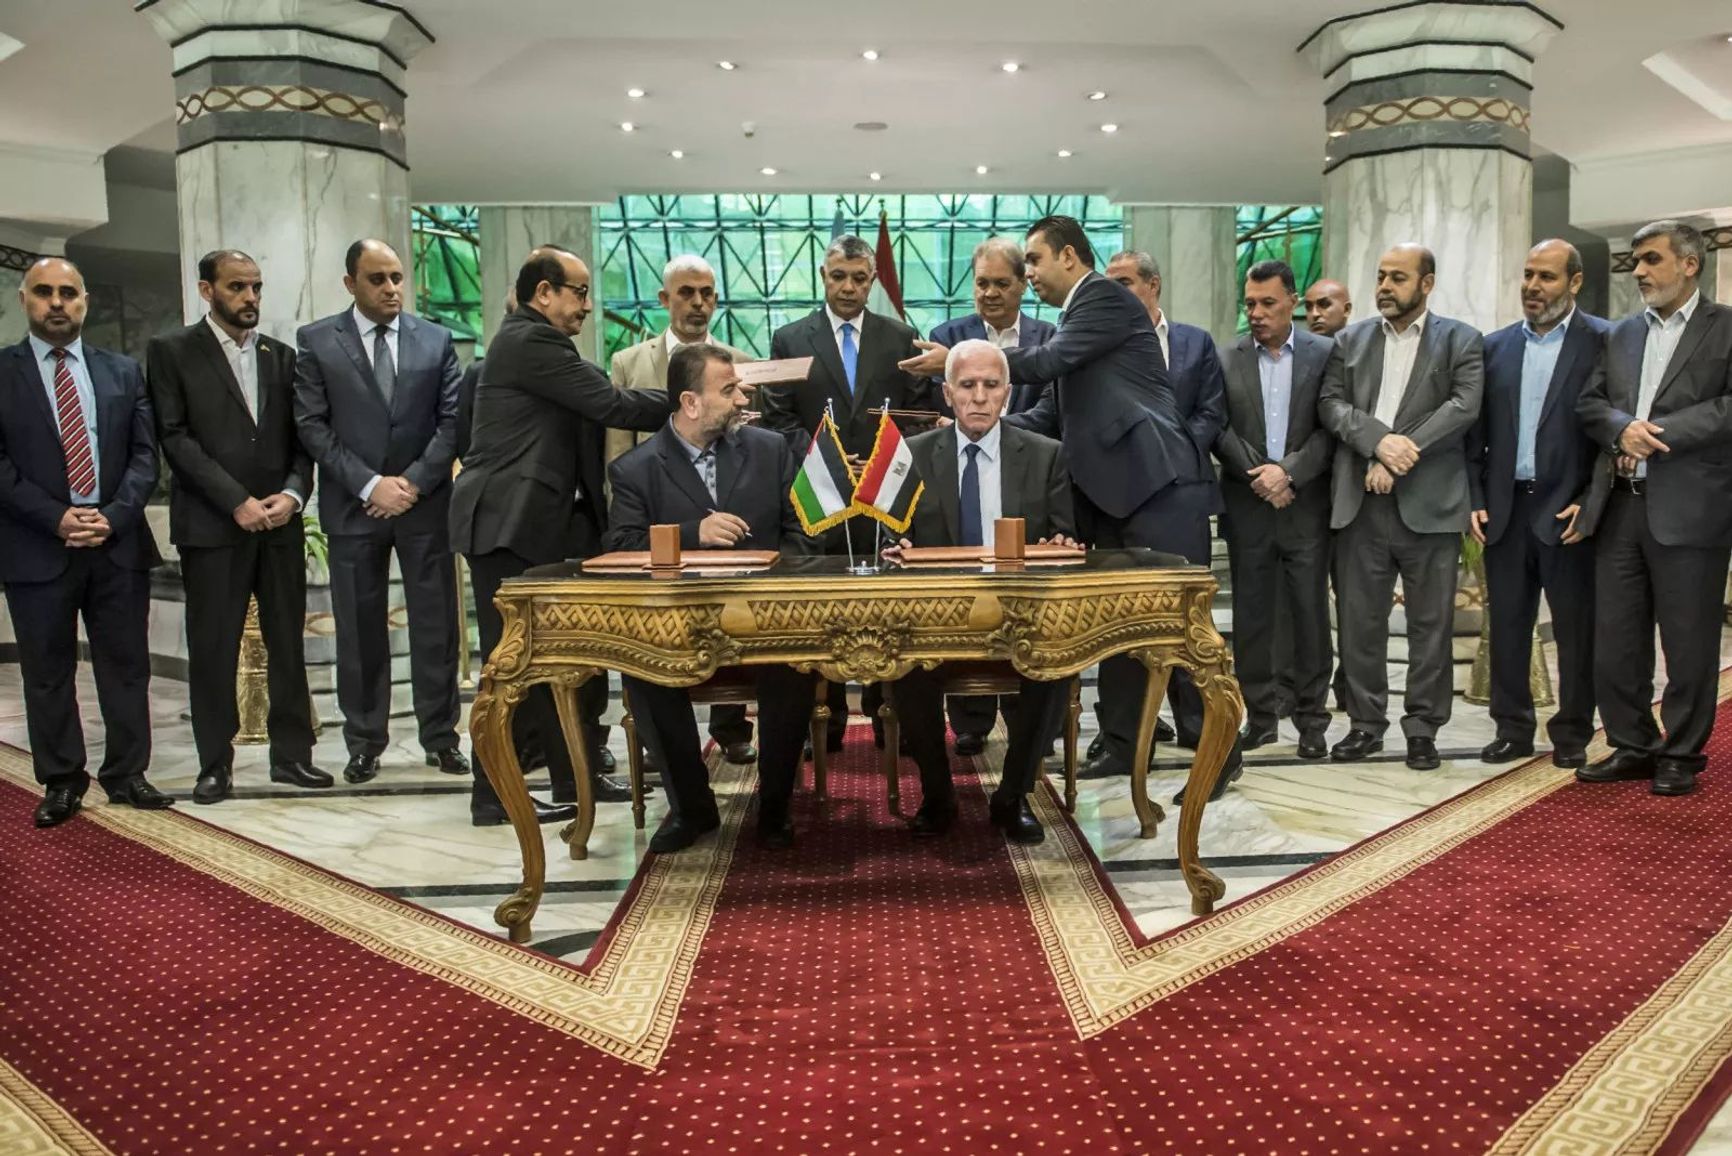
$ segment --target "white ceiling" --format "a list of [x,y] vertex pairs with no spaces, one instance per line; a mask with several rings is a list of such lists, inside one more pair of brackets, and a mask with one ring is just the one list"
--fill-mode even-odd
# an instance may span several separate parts
[[[1294,49],[1322,20],[1375,6],[1373,0],[995,0],[890,0],[845,4],[808,0],[671,0],[654,6],[617,0],[405,0],[439,40],[410,63],[407,129],[416,200],[466,202],[599,202],[629,191],[1065,191],[1102,193],[1125,202],[1299,203],[1319,198],[1325,84]],[[1720,0],[1552,0],[1547,9],[1568,25],[1537,63],[1534,142],[1574,162],[1732,140],[1732,126],[1643,63],[1659,55],[1686,62],[1697,93],[1732,93],[1732,10]],[[0,65],[0,144],[98,154],[122,142],[167,151],[173,141],[169,52],[127,0],[0,0],[0,32],[24,44]],[[850,128],[869,119],[891,127],[871,135]],[[733,74],[713,66],[722,57],[741,63]],[[634,84],[649,91],[641,102],[625,96]],[[1015,76],[999,70],[1011,58],[1024,66]],[[1112,94],[1104,103],[1084,99],[1095,88]],[[859,57],[866,46],[883,54],[874,64]],[[1121,126],[1113,137],[1097,131],[1104,120]],[[742,138],[743,120],[757,123],[754,139]],[[617,128],[627,118],[643,126],[629,135]]]

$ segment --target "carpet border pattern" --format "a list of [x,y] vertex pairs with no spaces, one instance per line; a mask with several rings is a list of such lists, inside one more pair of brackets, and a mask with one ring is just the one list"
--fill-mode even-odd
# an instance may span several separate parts
[[111,1156],[111,1151],[13,1066],[0,1059],[0,1151],[12,1156]]

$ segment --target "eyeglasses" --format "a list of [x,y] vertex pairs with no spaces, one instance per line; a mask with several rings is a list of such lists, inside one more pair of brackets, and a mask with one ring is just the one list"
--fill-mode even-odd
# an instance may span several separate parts
[[575,295],[581,299],[587,299],[589,295],[589,286],[577,286],[570,283],[561,282],[557,284],[550,284],[550,288],[556,292],[566,289],[570,289],[574,291]]

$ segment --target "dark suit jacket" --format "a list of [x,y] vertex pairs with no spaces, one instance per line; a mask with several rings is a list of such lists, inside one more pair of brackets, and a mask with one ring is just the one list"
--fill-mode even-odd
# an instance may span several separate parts
[[[50,404],[29,339],[0,352],[0,583],[47,582],[65,571],[69,549],[56,531],[70,503],[69,485],[57,417]],[[86,344],[82,347],[95,399],[100,511],[112,527],[111,537],[99,548],[118,566],[145,571],[161,560],[144,511],[159,474],[151,408],[143,374],[135,360]]]
[[[1291,477],[1296,497],[1286,512],[1313,524],[1320,535],[1328,530],[1330,503],[1330,470],[1335,452],[1335,440],[1319,422],[1318,401],[1327,383],[1338,383],[1343,373],[1343,358],[1334,341],[1295,326],[1292,381],[1287,436],[1283,456],[1275,462]],[[1224,366],[1227,424],[1216,441],[1215,452],[1223,465],[1222,486],[1233,533],[1256,533],[1269,520],[1282,514],[1252,492],[1249,470],[1272,461],[1267,452],[1267,433],[1257,342],[1247,334],[1228,349]]]
[[814,357],[810,378],[802,383],[764,387],[758,392],[763,427],[785,434],[796,454],[803,453],[828,401],[833,404],[835,420],[846,452],[863,458],[871,452],[880,421],[868,410],[887,405],[893,409],[938,409],[941,399],[934,395],[930,382],[899,369],[898,362],[914,355],[917,332],[902,322],[867,311],[861,313],[856,389],[850,397],[840,354],[824,308],[778,329],[772,337],[771,359]]
[[465,369],[459,381],[457,417],[454,436],[455,456],[461,462],[467,463],[472,437],[475,393],[485,357],[475,357]]
[[689,455],[669,422],[655,436],[613,461],[608,471],[613,494],[605,550],[647,550],[651,524],[679,524],[682,550],[700,550],[699,525],[713,510],[735,514],[747,522],[751,533],[740,549],[779,550],[786,554],[815,553],[816,542],[805,535],[789,494],[800,465],[785,437],[762,429],[742,426],[716,444],[717,496],[712,499]]
[[1071,477],[1093,503],[1111,517],[1125,517],[1165,487],[1195,471],[1196,450],[1178,414],[1155,330],[1142,303],[1124,287],[1092,271],[1077,288],[1055,336],[1042,346],[1007,353],[1013,381],[1056,384],[1032,410],[1006,418],[1007,423],[1061,440]]
[[1179,479],[1184,483],[1211,486],[1209,513],[1220,513],[1223,508],[1218,479],[1210,459],[1210,453],[1225,424],[1226,417],[1224,373],[1218,350],[1210,334],[1199,327],[1173,321],[1168,319],[1170,362],[1166,369],[1178,412],[1195,452],[1194,465]]
[[[1003,517],[1025,518],[1027,539],[1032,542],[1059,534],[1074,536],[1076,531],[1070,483],[1059,442],[1001,422],[1000,491]],[[911,522],[908,538],[917,546],[950,546],[960,543],[960,512],[957,428],[953,426],[927,431],[909,439],[908,446],[918,475],[926,485]],[[992,527],[982,527],[988,548],[991,544]]]
[[[1700,300],[1683,331],[1653,401],[1648,419],[1663,429],[1659,438],[1670,450],[1648,458],[1646,505],[1649,529],[1663,545],[1706,547],[1732,546],[1732,307]],[[1607,454],[1616,454],[1618,437],[1636,414],[1647,327],[1644,313],[1619,321],[1610,331],[1593,375],[1581,394],[1577,409],[1587,436]],[[1611,480],[1609,471],[1596,474],[1596,505],[1602,504]]]
[[[1535,480],[1538,492],[1530,529],[1542,541],[1557,543],[1566,525],[1554,516],[1569,505],[1583,504],[1576,529],[1588,535],[1597,524],[1599,511],[1588,506],[1594,469],[1605,465],[1602,454],[1583,432],[1575,406],[1595,367],[1609,327],[1606,321],[1578,309],[1569,323],[1542,406],[1535,441]],[[1481,412],[1468,437],[1469,481],[1474,509],[1489,512],[1484,533],[1489,544],[1498,543],[1509,528],[1520,425],[1523,362],[1527,343],[1522,323],[1518,322],[1487,335],[1484,343],[1485,393]]]
[[[527,304],[505,319],[489,348],[477,383],[469,457],[453,488],[450,515],[452,549],[478,555],[505,548],[534,564],[563,561],[586,539],[599,543],[608,523],[604,495],[605,432],[608,426],[653,431],[666,422],[669,408],[665,395],[617,388],[600,368],[582,358],[568,337]],[[581,487],[582,502],[573,502]]]
[[1332,528],[1340,529],[1353,522],[1363,502],[1365,476],[1380,438],[1394,431],[1417,443],[1422,457],[1413,469],[1395,480],[1394,494],[1403,523],[1415,533],[1464,533],[1470,525],[1470,495],[1467,478],[1466,435],[1479,415],[1484,381],[1483,337],[1465,322],[1428,313],[1406,390],[1391,429],[1373,416],[1382,384],[1384,339],[1379,316],[1348,325],[1335,337],[1345,363],[1340,382],[1326,382],[1321,394],[1320,421],[1344,444],[1335,456]]
[[[987,338],[986,323],[977,313],[942,322],[931,331],[928,339],[951,349],[964,340]],[[1056,332],[1056,326],[1023,313],[1019,317],[1018,348],[1025,349],[1036,347],[1051,339]],[[1008,412],[1021,413],[1033,408],[1050,388],[1049,384],[1021,383],[1013,381]],[[936,383],[938,398],[942,403],[942,384]]]
[[420,500],[397,520],[404,528],[444,528],[455,439],[459,370],[449,330],[405,313],[399,321],[396,384],[391,402],[387,404],[377,385],[350,308],[339,313],[301,327],[297,334],[295,414],[302,442],[320,467],[319,514],[324,529],[333,534],[373,535],[390,532],[389,520],[367,516],[358,494],[374,476],[403,476],[420,490]]
[[[295,355],[292,346],[255,335],[259,417],[255,422],[219,341],[204,318],[193,324],[152,339],[147,350],[148,381],[162,453],[171,470],[170,531],[174,544],[191,547],[213,547],[234,544],[252,535],[235,523],[232,512],[248,498],[263,498],[292,489],[305,502],[312,500],[313,461],[298,439],[293,410]],[[303,539],[302,520],[293,516],[285,525],[262,533],[267,540],[292,544]]]

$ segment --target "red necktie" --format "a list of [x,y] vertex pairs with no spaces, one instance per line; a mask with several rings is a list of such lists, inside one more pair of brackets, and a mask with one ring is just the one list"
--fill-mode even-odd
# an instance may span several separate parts
[[83,411],[65,350],[56,348],[53,352],[56,362],[54,378],[58,425],[65,458],[69,485],[73,494],[90,494],[95,481],[95,469]]

